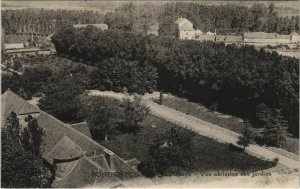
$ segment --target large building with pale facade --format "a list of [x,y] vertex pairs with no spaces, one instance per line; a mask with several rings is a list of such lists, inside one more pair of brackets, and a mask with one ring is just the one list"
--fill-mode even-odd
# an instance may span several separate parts
[[210,41],[214,41],[215,39],[215,33],[211,32],[203,33],[201,30],[197,29],[194,28],[193,23],[185,18],[178,18],[175,24],[177,24],[178,33],[178,37],[179,39],[192,40],[196,40],[205,41],[203,40]]

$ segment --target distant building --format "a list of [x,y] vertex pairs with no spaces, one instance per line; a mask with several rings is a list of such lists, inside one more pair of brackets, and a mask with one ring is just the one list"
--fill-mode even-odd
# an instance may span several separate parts
[[255,32],[248,32],[244,33],[244,42],[249,43],[256,43],[273,44],[288,44],[291,42],[290,37],[291,39],[290,35],[282,35],[275,33],[256,32]]
[[242,43],[243,41],[243,36],[226,35],[217,35],[216,38],[216,42],[232,43]]
[[209,31],[205,34],[211,36],[216,36],[216,30],[214,33]]
[[290,37],[291,43],[297,43],[297,45],[300,41],[300,35],[297,33],[293,32]]
[[177,24],[178,28],[178,38],[181,39],[187,39],[192,40],[190,39],[195,39],[195,32],[196,34],[194,27],[193,28],[193,23],[188,20],[184,18],[178,18],[178,20],[174,23]]
[[215,41],[215,38],[216,34],[211,32],[204,33],[200,30],[198,29],[194,29],[193,23],[188,20],[185,18],[178,18],[178,20],[174,23],[177,24],[178,36],[179,39],[191,40],[206,41]]
[[300,43],[300,35],[294,32],[289,35],[284,35],[276,33],[256,32],[246,32],[242,35],[237,36],[235,35],[217,35],[216,31],[212,32],[209,31],[205,33],[198,29],[195,29],[192,22],[185,18],[178,18],[175,23],[177,25],[178,39],[190,40],[205,41],[209,41],[224,42],[225,44],[242,43],[256,46],[258,47],[270,45],[271,46],[283,45],[296,46]]
[[25,47],[24,43],[14,43],[10,44],[4,44],[4,49],[6,50],[17,49],[21,49]]
[[9,55],[12,55],[12,57],[29,57],[38,55],[38,52],[42,50],[38,48],[21,48],[19,49],[7,49],[5,53]]
[[196,35],[194,40],[203,41],[215,41],[216,36],[212,35],[209,35],[204,34],[200,35]]
[[159,24],[157,23],[152,25],[151,25],[148,30],[147,33],[147,35],[153,35],[157,36],[158,34],[159,28]]
[[88,26],[95,26],[95,27],[100,29],[103,30],[107,30],[108,29],[108,25],[106,24],[77,24],[72,26],[75,28],[84,28]]

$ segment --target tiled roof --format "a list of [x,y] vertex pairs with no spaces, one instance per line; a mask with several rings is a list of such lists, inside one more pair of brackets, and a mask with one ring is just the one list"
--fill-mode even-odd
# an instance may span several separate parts
[[53,181],[52,187],[57,188],[77,188],[88,187],[92,187],[95,181],[97,175],[98,169],[84,157],[79,159],[74,168],[63,179],[57,179]]
[[90,157],[90,159],[94,161],[95,162],[106,171],[109,171],[109,166],[106,160],[104,155],[102,154],[99,155]]
[[178,29],[180,30],[189,31],[194,31],[195,29],[194,30],[193,26],[192,22],[191,22],[185,18],[178,18],[177,22],[176,20],[175,23],[176,24],[178,25]]
[[88,126],[87,122],[80,122],[82,123],[78,123],[72,124],[69,126],[80,132],[84,134],[90,138],[92,138],[89,127]]
[[178,18],[175,22],[176,24],[180,24],[184,22],[190,22],[185,18],[179,17],[181,18]]
[[1,95],[1,123],[2,125],[5,123],[6,119],[12,111],[16,113],[17,114],[24,114],[39,113],[40,111],[37,107],[26,102],[27,101],[21,98],[10,90],[8,89],[5,93]]
[[76,144],[70,139],[65,135],[59,140],[59,141],[52,149],[47,155],[46,153],[47,159],[64,160],[74,159],[80,157],[83,153],[80,147]]

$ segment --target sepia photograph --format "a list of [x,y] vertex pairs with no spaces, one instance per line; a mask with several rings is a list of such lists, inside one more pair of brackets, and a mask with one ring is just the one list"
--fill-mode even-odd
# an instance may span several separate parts
[[299,113],[300,1],[226,0],[111,0],[1,0],[1,188],[299,188]]

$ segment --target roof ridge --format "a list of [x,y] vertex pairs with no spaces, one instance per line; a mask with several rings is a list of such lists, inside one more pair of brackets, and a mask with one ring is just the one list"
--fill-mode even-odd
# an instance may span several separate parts
[[94,161],[85,155],[82,157],[85,159],[94,166],[98,169],[99,169],[102,167],[100,166]]
[[[92,161],[96,162],[103,170],[107,170],[110,171],[110,166],[109,166],[104,154],[100,154],[98,155],[97,155],[89,157]],[[105,161],[103,163],[105,164],[105,168],[100,166],[98,162],[94,161],[93,158],[100,158],[100,157],[104,158],[101,160]]]
[[87,122],[85,121],[81,122],[71,124],[68,125],[73,126],[81,124],[85,124],[86,123],[87,125]]
[[[21,106],[21,107],[18,112],[15,112],[16,114],[21,115],[29,114],[34,113],[40,113],[41,111],[39,107],[32,104],[28,102],[22,97],[18,95],[9,88],[0,96],[8,95],[9,94],[14,95],[14,97],[21,99],[23,102]],[[20,113],[22,109],[25,105],[26,104],[32,106],[36,108],[38,108],[36,109],[40,111],[37,112],[31,112],[20,114]]]
[[[41,113],[44,113],[45,114],[56,120],[60,123],[65,127],[68,128],[68,129],[73,131],[82,136],[96,145],[104,150],[109,150],[109,149],[100,144],[87,136],[79,131],[78,131],[75,129],[69,126],[65,123],[51,115],[42,110],[40,111],[42,112],[37,116],[37,120],[40,115],[41,117]],[[115,157],[122,161],[125,164],[129,166],[125,161],[126,160],[124,160],[116,154],[114,152]]]
[[80,149],[81,155],[79,157],[83,154],[84,154],[84,153],[81,147],[79,146],[65,134],[64,134],[57,143],[53,146],[51,150],[49,150],[49,152],[47,154],[48,157],[50,153],[51,154],[55,148],[55,146],[56,148],[58,144],[62,141],[64,137],[65,137],[69,138],[67,139],[74,143],[74,145]]
[[2,97],[6,96],[10,94],[17,98],[21,99],[23,101],[21,107],[18,111],[19,112],[15,112],[16,114],[20,114],[18,113],[22,110],[21,109],[26,101],[26,100],[13,92],[12,90],[8,89],[0,96]]

